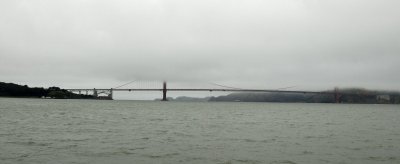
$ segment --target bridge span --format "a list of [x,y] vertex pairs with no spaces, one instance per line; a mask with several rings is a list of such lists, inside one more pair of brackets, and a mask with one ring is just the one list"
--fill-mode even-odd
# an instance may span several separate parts
[[100,93],[101,94],[106,94],[109,99],[112,99],[114,90],[115,91],[126,91],[130,92],[139,91],[158,91],[163,92],[162,101],[167,101],[167,92],[172,91],[190,91],[195,92],[199,91],[218,92],[254,92],[275,93],[290,93],[311,94],[329,94],[334,96],[336,102],[339,102],[339,98],[340,96],[338,91],[336,88],[333,92],[325,91],[306,91],[282,90],[260,89],[226,89],[210,88],[206,89],[202,88],[203,89],[189,88],[167,88],[167,83],[163,81],[163,88],[133,88],[129,89],[109,88],[110,89],[102,88],[98,89],[94,88],[88,89],[90,88],[83,88],[79,89],[75,88],[65,89],[72,92],[77,92],[80,94],[83,92],[89,93],[89,92],[93,93],[93,96],[98,97]]

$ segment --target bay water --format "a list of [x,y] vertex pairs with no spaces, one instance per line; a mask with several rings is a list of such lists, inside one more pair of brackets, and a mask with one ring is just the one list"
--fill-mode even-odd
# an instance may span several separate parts
[[351,164],[400,163],[400,105],[320,104],[284,103],[207,102],[183,102],[80,100],[30,99],[0,98],[0,164],[110,164],[173,164],[177,163],[200,164],[303,164],[315,164],[326,163]]

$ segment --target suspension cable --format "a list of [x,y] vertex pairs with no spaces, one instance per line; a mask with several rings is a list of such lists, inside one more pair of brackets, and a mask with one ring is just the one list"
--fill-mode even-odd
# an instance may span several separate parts
[[116,89],[122,87],[137,81],[138,80],[134,80],[134,81],[129,82],[119,86],[113,88]]
[[232,87],[228,86],[222,85],[215,83],[210,82],[210,84],[222,87],[226,88],[235,89],[243,89],[241,88]]

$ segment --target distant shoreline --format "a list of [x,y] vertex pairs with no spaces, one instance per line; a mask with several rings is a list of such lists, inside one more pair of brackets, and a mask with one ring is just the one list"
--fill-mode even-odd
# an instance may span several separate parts
[[[400,104],[400,92],[394,91],[382,91],[370,90],[359,88],[345,88],[338,91],[339,92],[328,91],[338,95],[330,94],[306,93],[232,93],[227,95],[214,97],[207,97],[201,98],[181,96],[176,98],[168,98],[169,101],[180,101],[203,102],[267,102],[290,103],[332,103],[355,104]],[[47,99],[78,99],[101,100],[112,100],[111,98],[102,96],[103,97],[91,95],[77,94],[58,87],[40,88],[31,88],[26,85],[20,85],[12,83],[8,83],[0,82],[0,97],[9,98],[24,98]]]

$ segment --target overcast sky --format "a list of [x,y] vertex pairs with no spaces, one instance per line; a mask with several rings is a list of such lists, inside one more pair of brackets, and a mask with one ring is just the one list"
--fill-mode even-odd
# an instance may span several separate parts
[[182,83],[215,83],[244,88],[258,88],[271,89],[294,86],[293,90],[309,90],[330,89],[336,86],[343,87],[361,87],[375,89],[400,89],[400,0],[395,0],[0,0],[0,81],[46,87],[55,86],[70,88],[100,87],[111,88],[132,80],[157,81],[167,80]]

